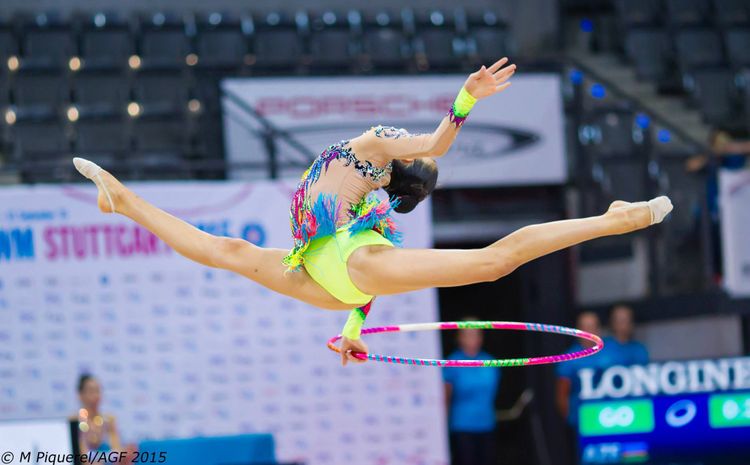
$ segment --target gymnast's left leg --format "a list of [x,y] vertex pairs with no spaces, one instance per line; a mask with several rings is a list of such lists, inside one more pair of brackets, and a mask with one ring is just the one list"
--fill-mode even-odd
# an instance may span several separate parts
[[348,263],[349,274],[355,286],[366,294],[383,295],[407,292],[430,287],[451,287],[496,280],[510,273],[523,264],[540,257],[586,241],[606,236],[623,234],[644,228],[661,221],[673,208],[667,197],[660,197],[647,202],[630,203],[619,201],[614,202],[605,214],[593,217],[558,221],[524,227],[484,248],[468,250],[415,249],[403,249],[384,246],[369,246],[358,249],[350,256]]
[[73,161],[81,174],[94,181],[99,190],[98,203],[100,210],[106,213],[118,213],[129,218],[149,230],[178,253],[193,261],[206,266],[224,269],[240,274],[274,291],[322,308],[341,310],[348,310],[352,307],[337,300],[312,279],[305,270],[287,273],[282,260],[288,251],[282,249],[262,248],[242,239],[216,236],[205,232],[151,204],[120,183],[115,177],[95,164],[87,160],[77,158]]

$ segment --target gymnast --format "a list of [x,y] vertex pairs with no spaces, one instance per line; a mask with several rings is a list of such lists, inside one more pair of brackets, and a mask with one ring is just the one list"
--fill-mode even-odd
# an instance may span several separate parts
[[[291,250],[263,248],[238,238],[220,237],[204,232],[145,201],[96,164],[81,158],[73,158],[76,169],[98,187],[97,205],[102,212],[122,214],[146,228],[183,256],[201,264],[238,273],[272,290],[321,308],[339,310],[352,310],[342,332],[342,364],[352,361],[361,362],[353,353],[368,351],[359,334],[375,296],[402,293],[433,287],[450,287],[497,280],[529,261],[582,242],[605,236],[628,233],[661,222],[672,209],[671,201],[665,196],[637,203],[614,201],[604,214],[588,218],[564,220],[524,227],[483,248],[464,250],[398,248],[400,236],[391,218],[391,212],[408,213],[431,193],[437,181],[437,167],[434,159],[447,153],[475,103],[506,90],[517,67],[504,58],[469,75],[447,113],[433,133],[414,134],[392,126],[374,126],[357,137],[332,144],[321,153],[302,176],[291,203],[291,226],[294,244]],[[381,201],[374,193],[382,187],[390,198]]]

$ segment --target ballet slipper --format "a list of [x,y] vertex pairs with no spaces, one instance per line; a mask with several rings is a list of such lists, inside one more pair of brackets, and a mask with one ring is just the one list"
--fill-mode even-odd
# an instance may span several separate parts
[[668,196],[660,196],[645,202],[649,207],[651,214],[651,220],[650,225],[661,223],[668,214],[673,210],[673,206]]
[[[78,172],[82,174],[85,177],[93,181],[97,187],[100,195],[103,193],[106,198],[112,213],[116,212],[114,202],[110,193],[102,179],[101,176],[103,169],[95,163],[85,159],[76,157],[73,160],[74,165]],[[103,208],[102,211],[106,211]],[[101,209],[101,201],[100,204]]]

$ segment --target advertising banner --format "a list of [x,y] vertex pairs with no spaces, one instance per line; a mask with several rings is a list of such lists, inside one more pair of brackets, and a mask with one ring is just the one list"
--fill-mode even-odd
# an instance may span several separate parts
[[[374,125],[402,127],[412,133],[433,132],[447,112],[465,79],[466,75],[441,75],[437,76],[417,76],[262,78],[228,79],[222,83],[225,139],[228,161],[238,163],[268,163],[268,145],[275,146],[279,163],[282,167],[294,161],[303,163],[306,157],[318,155],[325,147],[340,140],[354,138]],[[527,74],[514,77],[512,85],[507,91],[477,103],[449,152],[437,160],[440,168],[439,186],[487,186],[560,184],[566,180],[566,169],[562,102],[559,76],[555,74]],[[253,172],[238,168],[232,171],[234,178],[252,177]],[[280,169],[281,176],[299,177],[301,169]],[[260,169],[255,176],[265,176],[267,172]]]
[[[178,255],[151,233],[123,216],[101,214],[96,207],[96,188],[89,184],[0,188],[0,420],[69,417],[80,409],[75,386],[80,373],[91,373],[102,382],[103,412],[116,416],[123,441],[272,432],[280,462],[300,461],[310,465],[355,464],[447,464],[447,449],[440,370],[371,363],[342,367],[338,355],[329,351],[324,343],[342,328],[349,312],[325,311],[276,294],[238,275],[198,265]],[[263,247],[291,247],[288,209],[294,185],[282,182],[174,182],[170,183],[135,183],[130,186],[142,197],[210,233],[243,238]],[[436,292],[430,290],[377,298],[367,325],[437,321]],[[374,336],[367,341],[372,352],[440,357],[439,334],[429,333]],[[430,247],[429,201],[410,214],[396,216],[408,247]]]

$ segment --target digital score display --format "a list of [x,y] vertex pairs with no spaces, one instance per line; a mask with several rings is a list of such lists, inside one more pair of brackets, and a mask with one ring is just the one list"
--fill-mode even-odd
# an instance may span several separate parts
[[613,367],[602,372],[580,370],[581,389],[578,422],[581,460],[583,464],[610,464],[627,463],[711,465],[750,465],[750,358],[712,361],[674,362],[628,367]]

